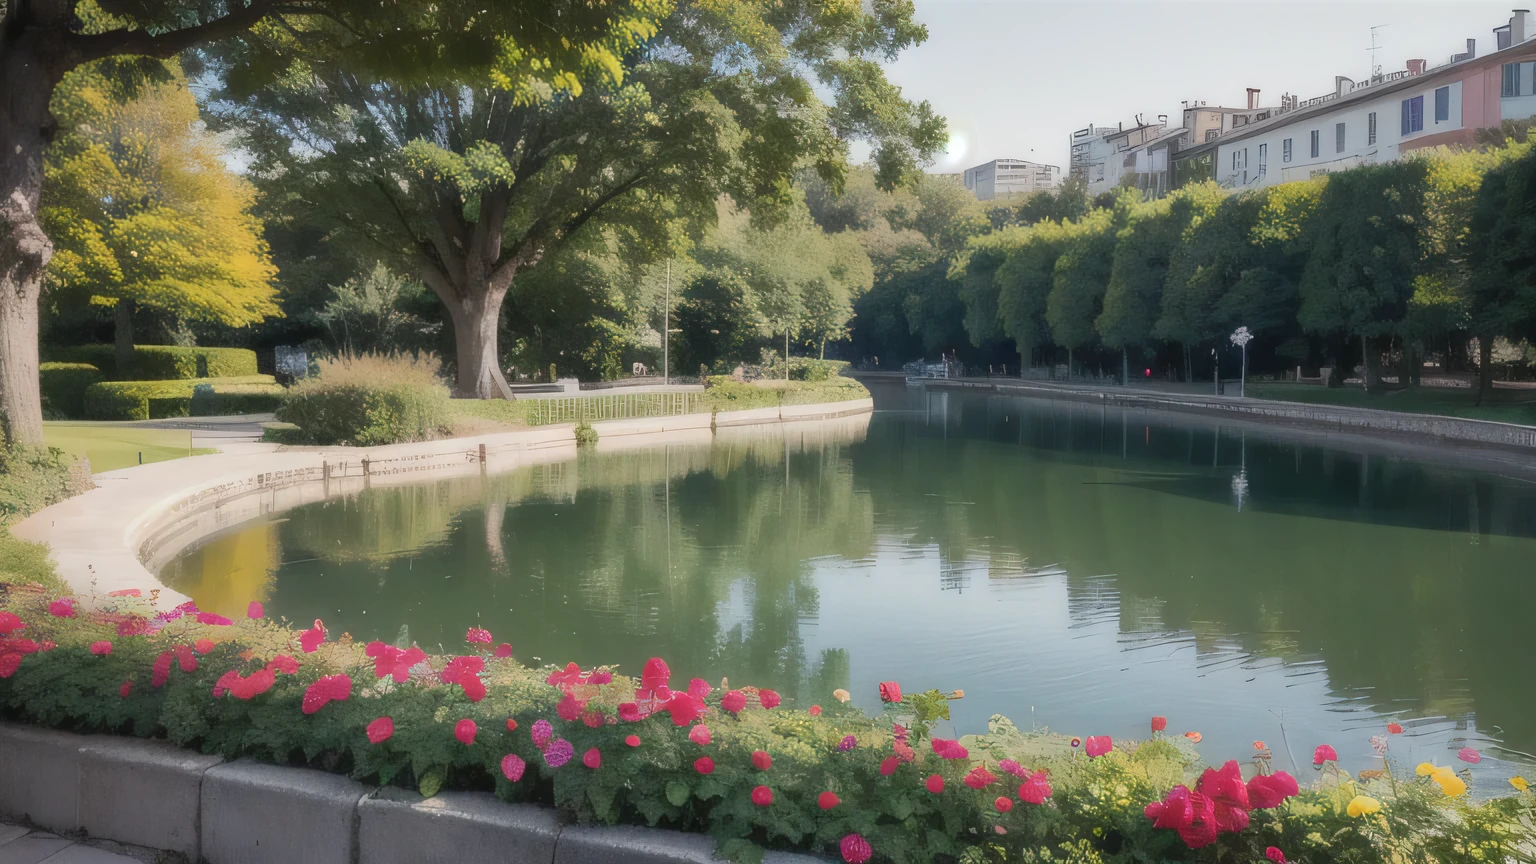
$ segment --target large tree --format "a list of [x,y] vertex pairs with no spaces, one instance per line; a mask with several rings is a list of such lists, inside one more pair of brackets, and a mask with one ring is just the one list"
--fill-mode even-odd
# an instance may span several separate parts
[[357,70],[397,70],[414,77],[447,79],[463,67],[489,68],[496,83],[530,102],[579,89],[582,78],[623,73],[619,55],[653,27],[650,20],[669,8],[664,0],[407,0],[385,3],[373,0],[5,0],[0,3],[0,185],[0,425],[9,441],[35,445],[42,440],[41,404],[37,378],[39,298],[54,247],[41,222],[45,151],[58,130],[50,106],[56,87],[72,69],[113,57],[171,58],[184,51],[222,41],[238,60],[227,68],[243,86],[257,86],[279,72],[292,76],[300,61]]
[[1470,328],[1479,340],[1480,389],[1485,396],[1492,388],[1492,346],[1496,336],[1536,338],[1536,150],[1527,151],[1517,160],[1500,165],[1483,178],[1470,219],[1470,230],[1464,242],[1468,274],[1468,297],[1471,309]]
[[[907,103],[877,64],[926,37],[906,0],[882,0],[867,6],[840,2],[753,0],[733,3],[681,2],[655,33],[630,45],[614,75],[557,99],[523,99],[491,75],[448,82],[357,74],[339,63],[309,63],[277,84],[248,94],[223,92],[215,113],[245,133],[254,171],[268,186],[322,214],[333,234],[368,244],[398,267],[417,273],[443,302],[455,327],[457,390],[463,396],[493,397],[499,368],[498,323],[504,300],[517,279],[583,231],[612,231],[635,255],[661,257],[675,253],[678,222],[699,230],[714,221],[717,196],[727,195],[761,222],[773,222],[794,200],[792,178],[806,164],[835,185],[843,175],[849,140],[870,140],[879,184],[896,186],[944,139],[944,123],[925,105]],[[790,302],[766,313],[789,322],[800,311]]]

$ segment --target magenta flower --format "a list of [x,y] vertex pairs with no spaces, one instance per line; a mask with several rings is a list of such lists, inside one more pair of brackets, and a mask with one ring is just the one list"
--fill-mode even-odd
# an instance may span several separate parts
[[467,746],[474,744],[477,732],[477,723],[472,719],[467,718],[459,720],[456,724],[454,734],[456,739],[461,743]]
[[551,742],[548,747],[544,749],[544,759],[551,768],[560,768],[574,757],[574,746],[562,737]]
[[541,718],[532,725],[530,734],[534,745],[542,751],[553,737],[553,730],[551,724],[546,720]]
[[113,647],[111,642],[103,640],[94,642],[89,646],[90,653],[94,655],[103,656],[110,655]]
[[229,626],[233,624],[232,620],[226,617],[209,612],[199,612],[195,619],[200,623],[215,626]]
[[1481,760],[1480,752],[1475,749],[1470,747],[1463,747],[1458,752],[1458,758],[1462,761],[1472,764],[1478,764]]
[[855,833],[844,836],[840,842],[839,847],[842,858],[848,864],[863,864],[872,857],[872,849],[870,845],[861,835]]
[[392,718],[385,716],[380,717],[369,723],[365,730],[370,743],[379,744],[393,736],[394,726]]
[[469,643],[490,644],[492,641],[492,637],[489,631],[483,628],[477,627],[472,627],[467,629],[465,641]]
[[515,783],[519,781],[525,772],[526,766],[525,761],[515,754],[508,754],[501,760],[501,770],[508,780]]
[[308,686],[303,698],[302,711],[306,714],[313,714],[331,701],[345,701],[350,697],[352,686],[352,678],[343,674],[322,677]]
[[1085,752],[1090,759],[1105,755],[1113,749],[1113,744],[1111,736],[1089,736],[1085,742]]
[[847,735],[839,742],[838,747],[839,751],[847,752],[853,750],[857,745],[857,740],[855,736],[851,735]]
[[1336,751],[1332,746],[1325,744],[1317,746],[1314,752],[1314,757],[1313,761],[1315,766],[1322,766],[1325,762],[1332,761],[1336,762],[1339,759]]
[[248,619],[259,619],[264,618],[264,605],[259,601],[251,601],[248,605],[246,614]]
[[66,597],[51,602],[48,608],[49,613],[55,617],[71,618],[76,616],[75,601],[73,597]]
[[299,637],[300,645],[304,653],[314,653],[325,639],[326,633],[323,623],[320,619],[315,619],[313,627],[300,633]]
[[706,746],[710,744],[712,739],[711,731],[706,725],[700,724],[692,728],[689,733],[688,738],[691,742],[701,746]]

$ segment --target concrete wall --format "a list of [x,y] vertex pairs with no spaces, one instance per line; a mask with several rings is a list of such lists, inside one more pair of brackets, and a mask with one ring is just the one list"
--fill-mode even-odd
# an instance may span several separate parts
[[[533,805],[507,804],[488,793],[446,792],[428,800],[404,789],[371,787],[332,773],[245,761],[227,762],[162,742],[103,735],[81,735],[0,723],[0,819],[25,822],[59,834],[90,837],[172,852],[208,864],[460,864],[503,860],[517,864],[700,864],[715,861],[711,838],[649,828],[564,825],[557,811]],[[822,858],[772,852],[764,859],[773,864],[814,864]]]

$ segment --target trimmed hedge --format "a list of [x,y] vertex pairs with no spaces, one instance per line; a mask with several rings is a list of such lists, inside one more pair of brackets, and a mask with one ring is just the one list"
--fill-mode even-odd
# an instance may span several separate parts
[[46,407],[70,419],[83,418],[85,392],[90,386],[104,381],[104,375],[96,366],[84,363],[47,362],[40,365],[40,381],[41,391]]
[[323,359],[318,362],[318,374],[300,381],[290,388],[277,411],[278,419],[298,426],[292,437],[307,444],[369,446],[431,440],[451,434],[452,415],[448,390],[438,377],[439,362],[434,356],[368,354]]
[[135,420],[273,412],[280,406],[285,390],[270,376],[253,375],[239,377],[181,380],[101,382],[87,388],[84,397],[84,416],[95,420]]
[[62,362],[87,363],[100,369],[107,379],[115,381],[148,381],[246,377],[258,375],[256,352],[248,349],[164,346],[135,346],[133,360],[127,370],[118,370],[114,347],[110,345],[86,345],[55,349],[50,352],[50,360]]
[[855,379],[838,377],[812,381],[781,381],[765,380],[754,383],[737,381],[729,376],[713,376],[706,379],[705,401],[714,411],[729,411],[835,402],[869,398],[869,391]]

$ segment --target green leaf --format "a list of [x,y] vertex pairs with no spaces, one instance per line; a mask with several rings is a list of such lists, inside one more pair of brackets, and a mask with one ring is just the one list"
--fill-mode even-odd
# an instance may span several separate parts
[[671,781],[666,784],[665,791],[667,800],[675,806],[681,807],[686,803],[690,796],[690,789],[686,784],[676,781]]
[[440,767],[434,767],[421,775],[418,786],[418,790],[423,797],[428,798],[434,797],[441,789],[445,778],[445,770]]
[[759,846],[746,838],[731,838],[719,840],[717,851],[720,857],[738,864],[760,864],[764,856],[764,850]]
[[890,796],[887,801],[886,812],[897,820],[906,820],[913,812],[913,805],[909,796],[902,794]]
[[618,790],[616,786],[605,784],[593,784],[587,788],[586,794],[593,807],[595,815],[604,822],[615,822],[617,814],[614,812],[613,803]]

